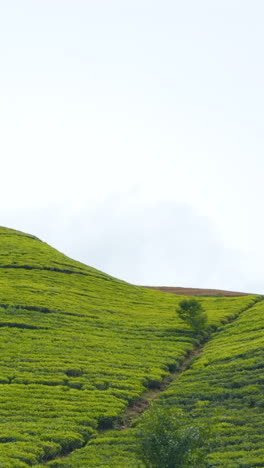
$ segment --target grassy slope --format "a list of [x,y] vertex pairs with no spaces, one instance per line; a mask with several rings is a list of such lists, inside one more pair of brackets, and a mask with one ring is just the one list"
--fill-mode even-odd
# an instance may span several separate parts
[[[177,364],[195,344],[195,339],[187,328],[175,315],[175,306],[183,298],[130,285],[70,259],[32,236],[0,227],[0,348],[1,354],[0,377],[0,467],[7,468],[27,467],[83,446],[99,428],[107,428],[120,418],[125,408],[149,386],[156,385],[168,371],[169,366]],[[208,313],[211,324],[218,324],[253,301],[254,296],[237,298],[200,298]],[[70,466],[79,466],[77,461]]]

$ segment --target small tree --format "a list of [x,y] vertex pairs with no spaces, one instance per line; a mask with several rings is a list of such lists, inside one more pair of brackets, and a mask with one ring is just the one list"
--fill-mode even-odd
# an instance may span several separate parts
[[205,456],[207,445],[207,433],[203,428],[192,425],[187,425],[182,412],[173,410],[169,408],[166,409],[157,407],[144,414],[143,419],[138,432],[138,456],[146,468],[203,468],[205,465]]
[[196,299],[188,299],[190,300],[185,299],[180,302],[179,306],[176,310],[180,318],[186,322],[197,334],[203,334],[207,328],[207,324],[208,320],[207,315],[202,306],[200,302]]

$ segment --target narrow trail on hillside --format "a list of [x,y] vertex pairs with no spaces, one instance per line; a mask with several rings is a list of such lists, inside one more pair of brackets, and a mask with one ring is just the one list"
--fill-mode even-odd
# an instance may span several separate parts
[[157,399],[163,391],[165,391],[171,383],[178,379],[185,371],[189,369],[194,358],[201,354],[203,348],[208,341],[207,339],[204,343],[197,346],[190,352],[187,355],[181,363],[179,368],[175,371],[170,372],[169,374],[164,377],[157,388],[144,392],[132,405],[127,408],[122,417],[122,423],[116,424],[114,425],[114,429],[121,430],[128,429],[133,423],[143,412],[147,410],[153,400]]
[[[155,389],[148,389],[134,402],[127,408],[120,418],[120,422],[115,422],[112,427],[101,429],[100,426],[97,430],[97,438],[104,434],[104,435],[113,430],[121,431],[130,428],[139,417],[143,413],[147,410],[153,401],[159,398],[159,397],[169,386],[173,382],[177,381],[186,371],[190,369],[193,362],[203,351],[204,348],[209,341],[226,326],[234,322],[247,310],[253,307],[258,302],[264,300],[264,296],[260,296],[257,300],[243,309],[237,314],[228,318],[220,325],[216,331],[212,331],[210,335],[191,350],[185,357],[180,364],[179,368],[175,371],[172,371],[167,374]],[[73,453],[80,449],[75,449],[68,452],[48,460],[41,465],[45,467],[50,460],[66,460]],[[82,448],[89,445],[90,438],[83,446]]]

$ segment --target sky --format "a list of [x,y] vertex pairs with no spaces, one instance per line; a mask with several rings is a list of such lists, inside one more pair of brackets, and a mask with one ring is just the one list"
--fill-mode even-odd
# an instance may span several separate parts
[[0,225],[34,234],[68,255],[105,272],[135,284],[214,288],[264,293],[264,222],[262,212],[264,193],[264,86],[264,3],[260,0],[132,0],[50,0],[40,1],[0,0]]

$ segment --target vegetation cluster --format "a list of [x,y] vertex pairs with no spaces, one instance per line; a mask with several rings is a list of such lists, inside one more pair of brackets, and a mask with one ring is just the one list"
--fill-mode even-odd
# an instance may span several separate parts
[[160,406],[153,406],[150,410],[146,412],[140,420],[139,428],[136,436],[138,440],[136,449],[139,460],[141,460],[146,468],[200,468],[205,467],[205,460],[208,443],[209,430],[204,426],[200,426],[186,423],[188,420],[182,411],[178,411],[173,408],[163,408]]
[[196,334],[201,336],[205,335],[208,330],[208,318],[206,313],[203,308],[202,304],[197,299],[193,298],[191,299],[185,299],[180,302],[177,311],[180,318],[187,323]]

